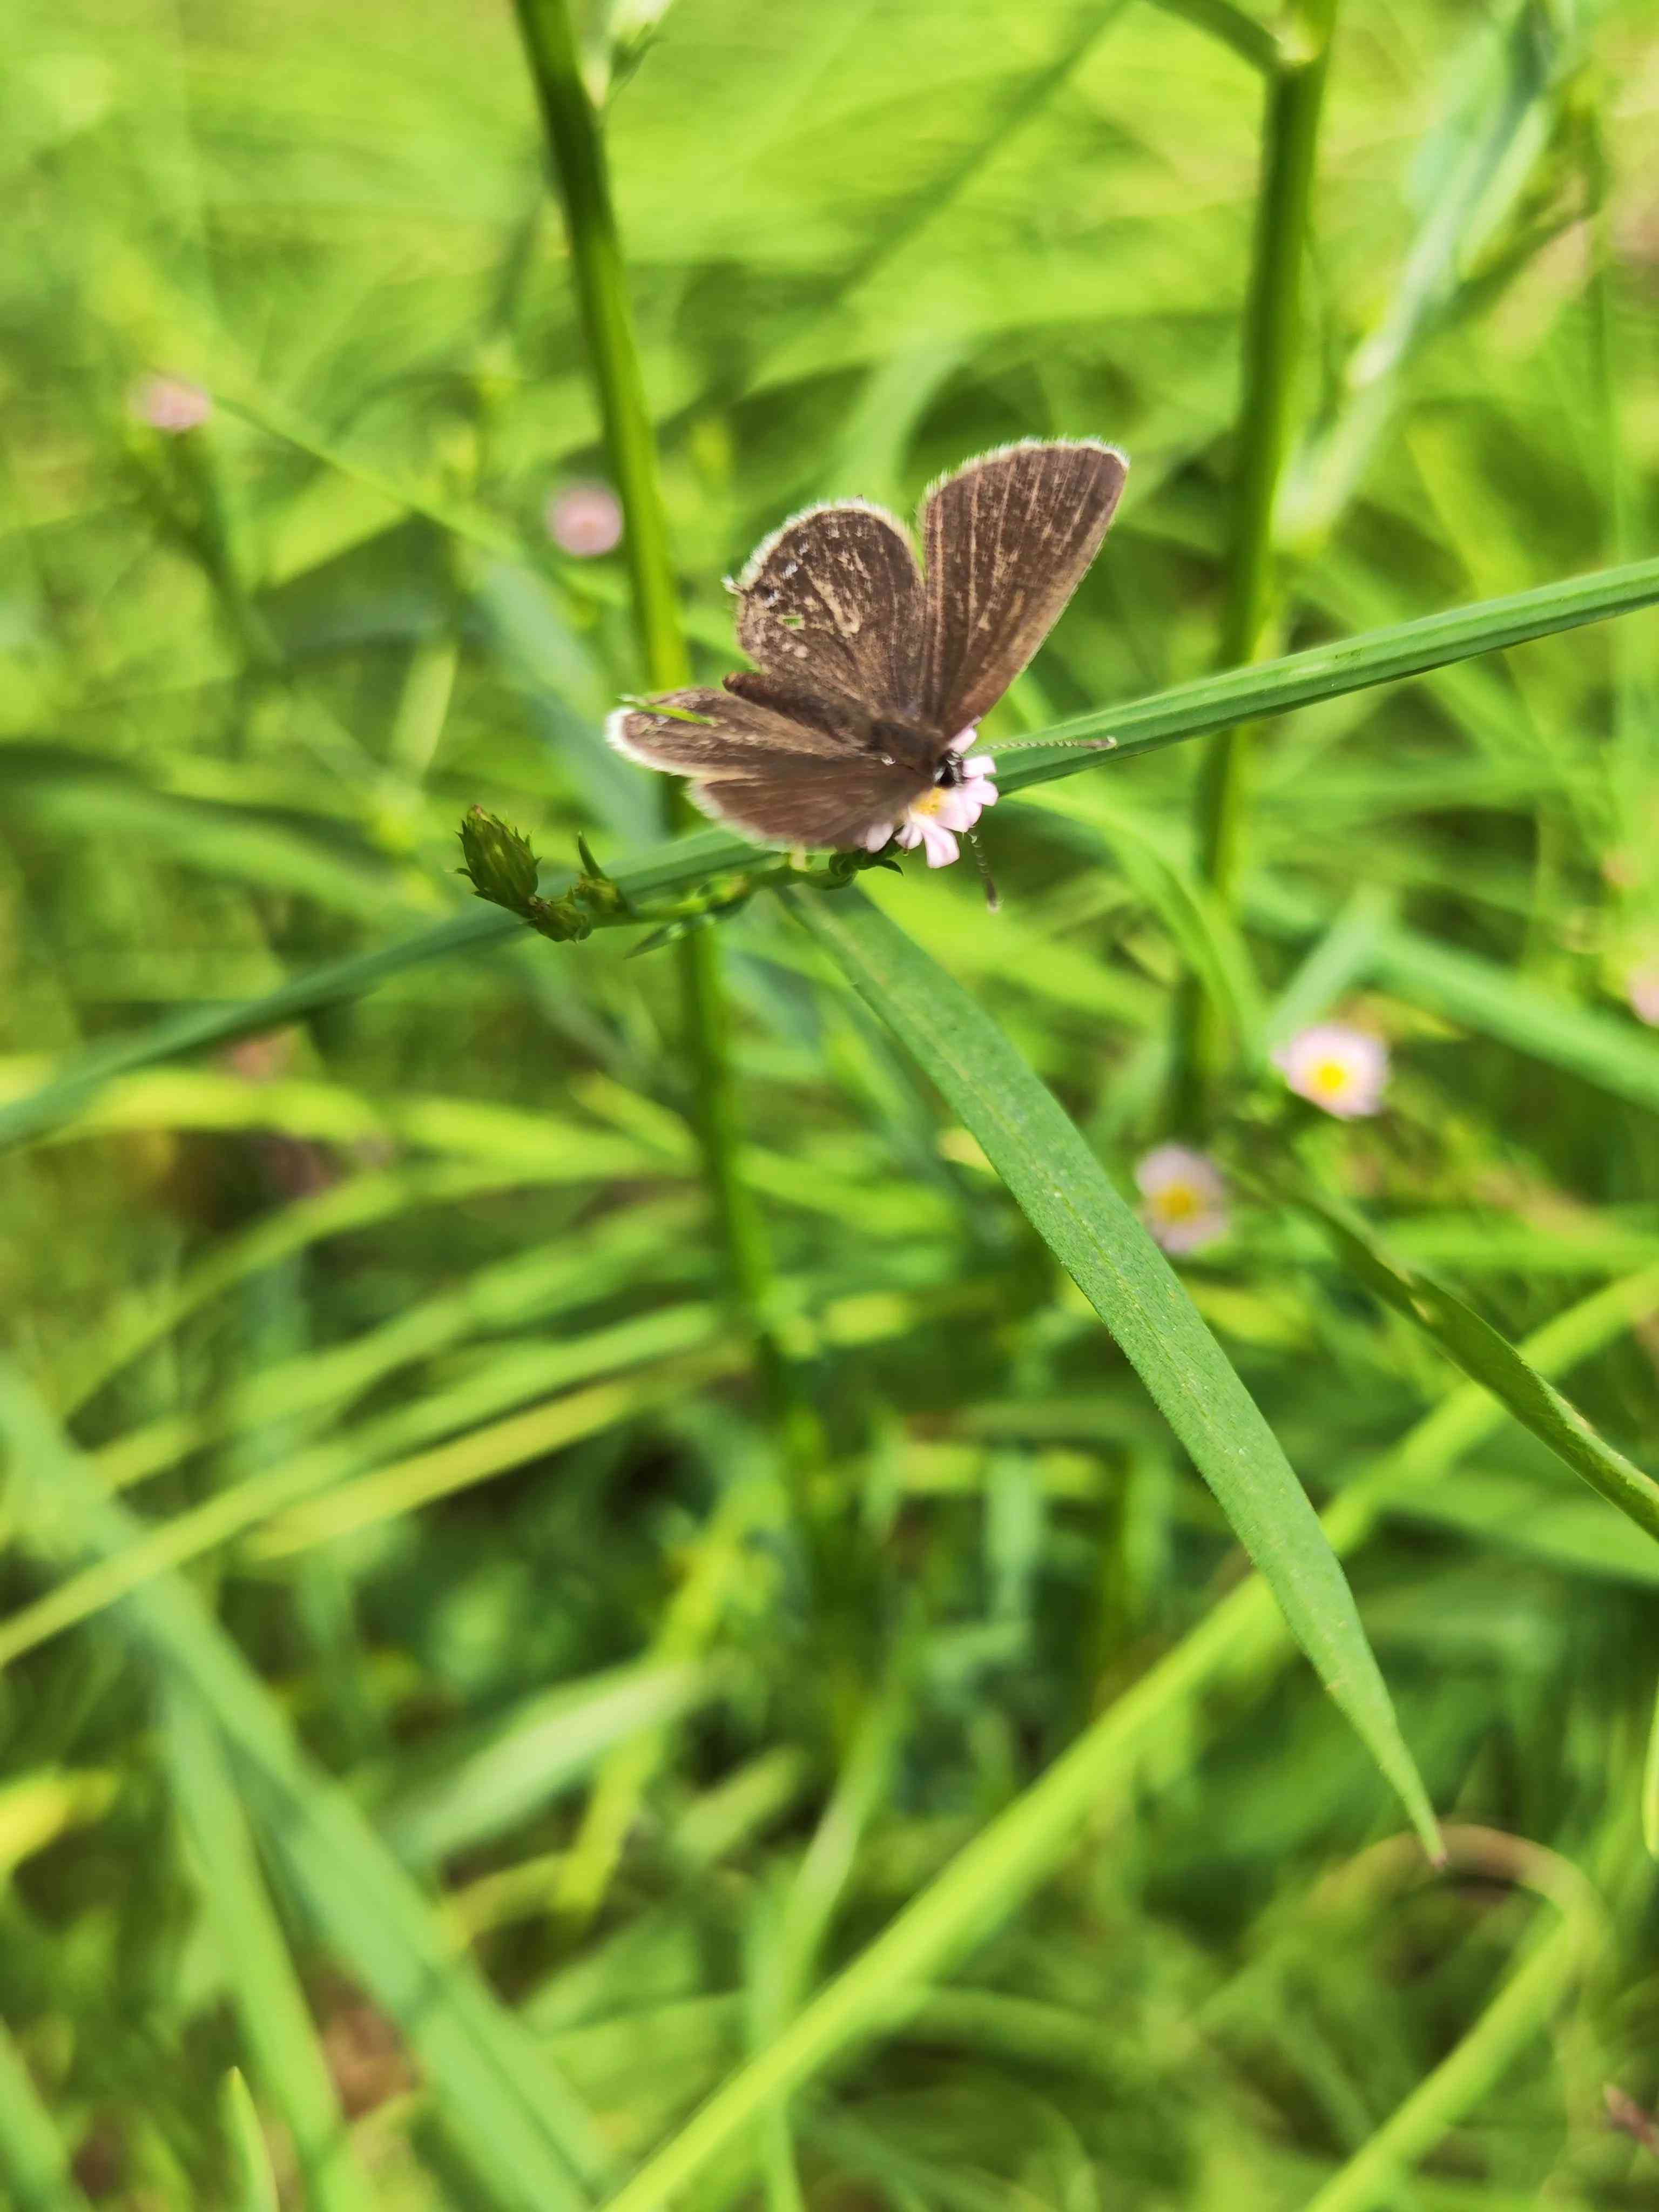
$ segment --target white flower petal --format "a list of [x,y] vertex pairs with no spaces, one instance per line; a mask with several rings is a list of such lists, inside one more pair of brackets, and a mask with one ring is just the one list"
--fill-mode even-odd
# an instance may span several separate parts
[[1156,1147],[1139,1159],[1133,1170],[1136,1185],[1150,1200],[1173,1188],[1190,1190],[1211,1205],[1222,1202],[1226,1188],[1219,1170],[1207,1156],[1188,1146],[1170,1143]]
[[1389,1073],[1389,1058],[1387,1045],[1370,1034],[1334,1023],[1316,1024],[1298,1033],[1272,1054],[1291,1090],[1339,1119],[1369,1116],[1379,1110]]

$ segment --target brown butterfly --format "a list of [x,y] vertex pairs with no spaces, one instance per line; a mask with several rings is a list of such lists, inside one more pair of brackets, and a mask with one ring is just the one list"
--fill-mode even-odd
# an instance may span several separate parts
[[871,503],[850,500],[808,508],[761,543],[737,584],[738,644],[757,667],[726,677],[723,689],[690,688],[614,714],[606,730],[614,748],[650,768],[685,775],[702,811],[765,845],[879,850],[896,835],[903,846],[925,845],[930,866],[957,859],[957,837],[995,797],[993,762],[966,757],[980,721],[1029,663],[1066,606],[1103,542],[1127,474],[1125,457],[1101,441],[1028,441],[982,454],[931,488],[921,513],[923,569],[899,520]]

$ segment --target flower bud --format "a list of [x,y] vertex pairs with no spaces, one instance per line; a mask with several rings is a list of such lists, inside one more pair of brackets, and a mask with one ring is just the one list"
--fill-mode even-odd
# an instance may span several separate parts
[[579,896],[572,891],[550,900],[532,899],[529,903],[526,917],[541,934],[556,942],[581,941],[592,934],[592,922]]
[[523,915],[535,896],[538,866],[527,839],[476,805],[464,817],[459,834],[465,859],[461,872],[470,878],[477,896]]

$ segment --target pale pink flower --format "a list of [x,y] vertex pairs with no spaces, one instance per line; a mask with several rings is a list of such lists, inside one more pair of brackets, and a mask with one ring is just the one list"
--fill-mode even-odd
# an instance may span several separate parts
[[1177,1255],[1189,1254],[1221,1237],[1231,1225],[1224,1182],[1215,1164],[1204,1154],[1176,1143],[1160,1146],[1144,1156],[1134,1167],[1134,1178],[1144,1201],[1140,1214],[1155,1241],[1167,1252]]
[[1643,1023],[1659,1027],[1659,967],[1650,965],[1632,972],[1627,980],[1627,998],[1632,1009]]
[[1386,1045],[1375,1036],[1338,1024],[1322,1024],[1302,1030],[1271,1055],[1293,1091],[1335,1117],[1345,1119],[1364,1117],[1378,1112],[1388,1079],[1390,1057]]
[[[910,805],[900,821],[876,825],[865,838],[869,851],[879,851],[895,835],[902,849],[924,848],[927,866],[935,868],[951,864],[960,859],[959,836],[971,830],[986,807],[996,803],[995,763],[990,756],[975,756],[960,761],[963,781],[952,786],[935,785]],[[961,755],[975,740],[977,726],[970,725],[950,741],[949,750]]]
[[154,428],[170,434],[180,434],[199,427],[211,417],[214,404],[210,394],[199,386],[181,378],[157,374],[143,379],[130,395],[130,407],[135,416]]
[[577,557],[595,557],[615,550],[623,535],[624,518],[620,501],[611,487],[599,481],[571,484],[550,495],[544,515],[550,536],[563,552]]

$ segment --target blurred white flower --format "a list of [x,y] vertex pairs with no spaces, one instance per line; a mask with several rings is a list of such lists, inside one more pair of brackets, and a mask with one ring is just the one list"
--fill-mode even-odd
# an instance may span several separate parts
[[155,429],[177,435],[199,427],[212,416],[213,403],[210,394],[199,386],[181,378],[153,374],[141,380],[130,395],[130,408],[135,416]]
[[1166,1251],[1177,1255],[1193,1252],[1224,1236],[1230,1225],[1224,1182],[1219,1171],[1207,1156],[1180,1144],[1164,1144],[1145,1155],[1134,1167],[1134,1179],[1143,1198],[1142,1217],[1155,1241]]
[[[935,785],[909,806],[900,822],[876,825],[866,836],[866,849],[878,852],[892,836],[904,850],[922,847],[930,869],[949,865],[960,859],[958,836],[971,830],[986,807],[997,802],[995,761],[988,755],[966,758],[960,763],[963,781],[952,786]],[[950,750],[960,753],[975,742],[977,726],[969,726],[951,741]]]
[[1346,1119],[1369,1116],[1378,1112],[1388,1079],[1390,1056],[1385,1044],[1372,1035],[1338,1024],[1322,1024],[1301,1031],[1272,1055],[1292,1091],[1335,1117]]
[[571,484],[550,495],[544,516],[550,537],[562,551],[577,557],[595,557],[612,551],[622,540],[625,519],[620,501],[610,486],[598,481]]
[[1649,1025],[1659,1026],[1659,966],[1648,966],[1632,972],[1627,981],[1628,1002],[1638,1018]]

